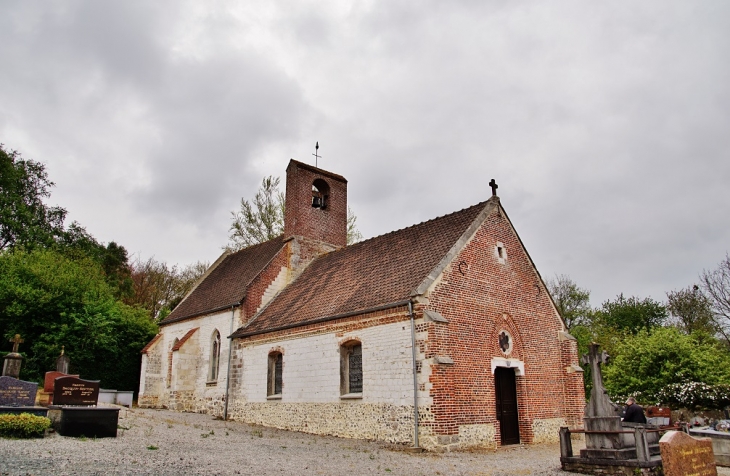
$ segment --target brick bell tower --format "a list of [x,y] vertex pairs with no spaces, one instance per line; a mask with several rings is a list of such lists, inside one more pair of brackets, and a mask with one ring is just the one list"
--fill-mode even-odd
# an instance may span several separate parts
[[346,246],[347,236],[347,180],[341,176],[291,159],[286,171],[286,189],[284,223],[284,238],[291,238],[310,249],[308,254],[316,255]]

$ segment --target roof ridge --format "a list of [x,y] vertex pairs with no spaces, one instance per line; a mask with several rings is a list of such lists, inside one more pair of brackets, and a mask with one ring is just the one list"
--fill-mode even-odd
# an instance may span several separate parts
[[379,238],[387,236],[407,230],[449,217],[473,208],[486,205],[489,200],[486,200],[478,203],[444,215],[439,216],[402,228],[398,229],[369,238],[333,251],[330,253],[333,253],[354,247]]

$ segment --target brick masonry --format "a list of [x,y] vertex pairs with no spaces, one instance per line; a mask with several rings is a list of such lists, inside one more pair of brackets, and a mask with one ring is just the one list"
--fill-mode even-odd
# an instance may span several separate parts
[[[222,415],[226,399],[226,379],[230,377],[228,416],[242,421],[298,431],[411,444],[414,432],[411,318],[405,306],[356,315],[230,340],[230,330],[242,326],[293,281],[314,258],[344,245],[346,214],[346,180],[292,161],[287,176],[286,245],[248,285],[243,304],[232,311],[217,312],[162,326],[160,337],[146,348],[143,358],[139,405]],[[526,443],[557,441],[559,426],[581,427],[585,399],[575,340],[568,335],[540,277],[496,197],[488,202],[478,222],[454,245],[450,260],[412,297],[415,304],[417,386],[420,444],[434,450],[476,447],[499,447],[501,434],[496,412],[494,366],[519,366],[516,380],[520,441]],[[341,345],[354,339],[362,343],[363,394],[343,399],[340,393]],[[272,399],[267,396],[268,361],[272,350],[283,354],[282,396]],[[311,183],[316,177],[328,180],[330,199],[327,211],[311,208]],[[209,383],[212,337],[217,330],[222,335],[218,380]],[[500,348],[499,335],[504,331],[512,337],[506,353]],[[446,319],[445,323],[426,318],[423,311],[436,312]],[[175,351],[174,342],[189,336]],[[232,357],[228,373],[229,344]]]

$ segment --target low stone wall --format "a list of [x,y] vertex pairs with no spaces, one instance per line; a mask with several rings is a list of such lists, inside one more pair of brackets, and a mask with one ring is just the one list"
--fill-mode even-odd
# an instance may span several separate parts
[[[384,404],[321,403],[293,403],[268,402],[264,403],[240,403],[229,406],[229,417],[235,420],[283,429],[317,434],[351,438],[369,439],[395,443],[411,443],[413,435],[413,407]],[[433,416],[428,410],[424,416],[433,420]]]
[[559,441],[559,431],[561,426],[567,426],[565,418],[552,418],[550,419],[536,419],[533,421],[532,428],[533,438],[532,443],[546,443]]

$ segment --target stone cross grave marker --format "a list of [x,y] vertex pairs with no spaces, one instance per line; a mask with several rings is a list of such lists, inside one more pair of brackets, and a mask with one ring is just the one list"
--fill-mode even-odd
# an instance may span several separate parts
[[2,375],[14,378],[19,378],[20,370],[23,357],[18,352],[19,344],[25,342],[21,338],[19,334],[17,334],[9,341],[13,343],[13,350],[5,356]]
[[717,476],[717,472],[711,438],[695,438],[679,431],[669,431],[659,440],[664,476],[684,476],[688,475],[705,476]]
[[16,334],[13,339],[9,339],[11,340],[9,341],[14,343],[12,352],[14,353],[18,353],[19,344],[24,342],[23,338],[22,340],[19,334]]
[[62,373],[67,374],[69,373],[70,359],[64,352],[64,346],[62,346],[61,355],[57,358],[56,365],[56,371]]
[[23,381],[7,376],[0,376],[0,406],[34,406],[38,384],[36,383]]
[[97,405],[99,392],[99,381],[95,381],[83,380],[79,378],[70,376],[60,377],[55,379],[54,384],[53,405]]
[[581,359],[581,363],[590,365],[593,387],[591,391],[590,400],[585,410],[585,416],[590,417],[602,417],[615,416],[614,407],[609,397],[603,384],[601,369],[600,364],[604,364],[608,362],[609,356],[605,351],[599,352],[599,345],[592,342],[589,346],[589,353],[584,355]]

